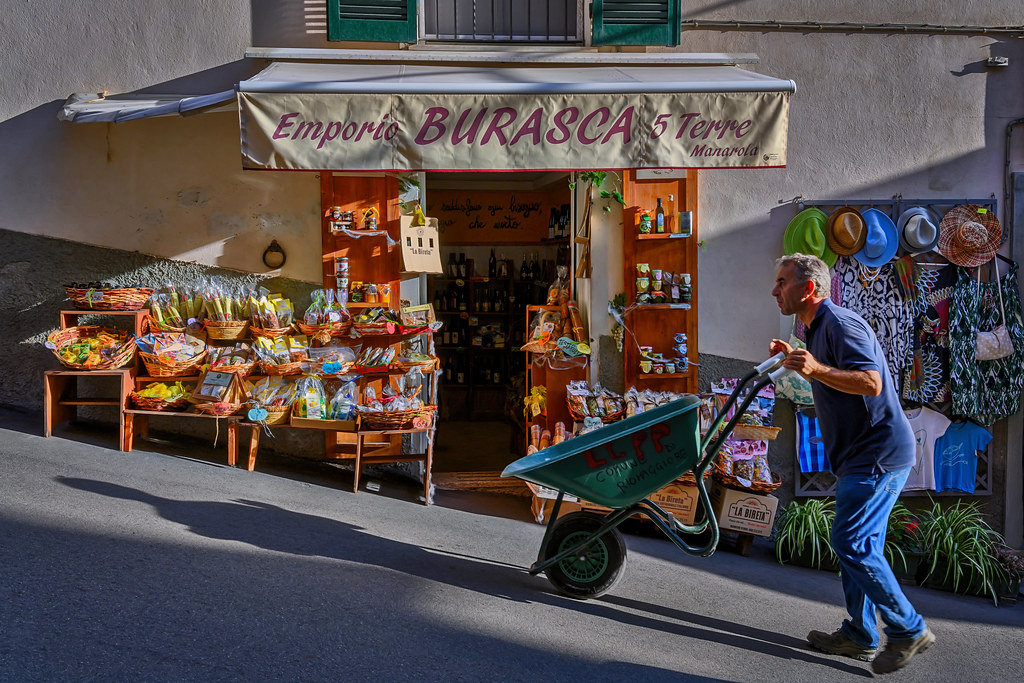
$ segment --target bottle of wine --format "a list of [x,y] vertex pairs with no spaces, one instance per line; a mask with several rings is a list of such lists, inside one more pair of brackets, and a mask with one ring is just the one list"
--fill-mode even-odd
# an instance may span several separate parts
[[662,203],[662,199],[658,196],[657,201],[657,205],[655,213],[655,233],[665,233],[665,211]]
[[488,264],[488,277],[493,278],[497,277],[497,262],[495,254],[495,250],[491,247],[490,254]]
[[448,259],[447,268],[448,276],[451,278],[458,278],[458,269],[455,252],[450,252]]
[[520,280],[526,281],[530,279],[531,271],[528,264],[527,256],[524,253],[523,259],[520,270]]
[[563,204],[561,208],[558,233],[558,237],[563,237],[568,236],[569,232],[568,228],[570,216],[570,204]]
[[458,303],[458,311],[468,311],[468,304],[466,294],[465,287],[459,288],[457,297]]
[[464,252],[460,252],[458,260],[458,278],[467,278],[467,264]]
[[549,214],[548,239],[555,239],[558,226],[559,218],[558,209],[551,207]]
[[433,301],[433,305],[436,312],[440,312],[444,311],[443,300],[440,289],[435,289]]
[[502,253],[498,262],[497,269],[498,267],[497,277],[502,278],[509,278],[509,269],[508,262],[505,257],[504,253]]
[[536,252],[534,252],[531,263],[531,276],[532,280],[536,282],[541,280],[541,269]]

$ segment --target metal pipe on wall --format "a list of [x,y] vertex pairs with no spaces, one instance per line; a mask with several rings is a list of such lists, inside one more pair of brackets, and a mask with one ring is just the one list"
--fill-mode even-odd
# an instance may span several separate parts
[[961,26],[918,24],[881,23],[877,24],[860,24],[841,22],[746,21],[685,20],[681,22],[683,30],[719,30],[723,31],[738,30],[809,32],[874,33],[905,33],[941,35],[998,35],[1024,38],[1024,26],[1002,26],[998,27],[965,25]]

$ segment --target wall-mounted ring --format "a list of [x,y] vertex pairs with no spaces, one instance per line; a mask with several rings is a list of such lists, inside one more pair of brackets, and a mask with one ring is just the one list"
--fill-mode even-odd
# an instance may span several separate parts
[[[286,254],[276,240],[273,240],[263,253],[262,258],[263,262],[267,268],[276,269],[283,267],[286,261]],[[280,254],[280,262],[275,265],[268,260],[268,255],[273,254],[271,253]],[[276,262],[276,257],[273,257]]]

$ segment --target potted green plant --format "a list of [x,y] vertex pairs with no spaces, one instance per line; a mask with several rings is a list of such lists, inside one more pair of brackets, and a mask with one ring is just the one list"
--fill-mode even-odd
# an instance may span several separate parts
[[1005,545],[1004,539],[985,522],[980,506],[975,502],[969,503],[959,502],[944,510],[939,503],[933,501],[932,509],[921,512],[919,526],[922,544],[928,556],[921,583],[929,587],[972,595],[989,595],[998,606],[999,586],[1009,575],[997,555],[997,548]]
[[925,555],[921,542],[918,518],[901,502],[897,502],[890,514],[888,520],[884,553],[897,579],[904,583],[914,583]]
[[792,500],[784,509],[780,516],[775,542],[776,559],[782,564],[789,563],[796,565],[833,571],[839,571],[838,558],[829,541],[834,513],[834,502],[826,499],[810,499],[802,503]]
[[1016,602],[1020,593],[1021,579],[1024,574],[1024,552],[1010,548],[1002,544],[996,546],[995,553],[996,557],[1005,571],[1005,579],[997,589],[999,600],[1012,604]]

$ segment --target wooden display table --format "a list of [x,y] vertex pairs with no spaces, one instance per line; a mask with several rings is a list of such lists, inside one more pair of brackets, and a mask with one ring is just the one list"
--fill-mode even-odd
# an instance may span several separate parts
[[[119,445],[123,451],[126,440],[126,420],[123,410],[128,396],[134,388],[133,369],[98,370],[50,370],[44,372],[44,437],[51,437],[55,427],[63,422],[76,419],[78,406],[113,406],[118,409],[119,419]],[[109,378],[117,382],[117,395],[92,398],[79,398],[77,380],[82,377]]]
[[124,426],[122,432],[122,450],[128,452],[132,450],[134,437],[136,430],[141,437],[145,437],[148,432],[148,420],[150,416],[158,416],[178,418],[222,419],[227,421],[227,433],[228,451],[227,464],[234,467],[237,461],[238,443],[238,429],[242,415],[216,416],[193,412],[151,411],[132,409],[124,409],[122,413]]

